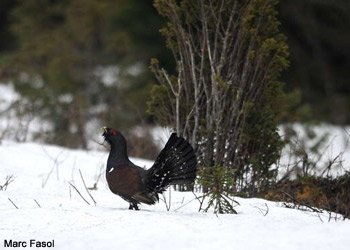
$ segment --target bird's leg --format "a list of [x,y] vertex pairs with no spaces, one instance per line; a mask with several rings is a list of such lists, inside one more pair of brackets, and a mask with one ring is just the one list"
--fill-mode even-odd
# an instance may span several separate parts
[[130,210],[136,209],[134,210],[139,210],[137,203],[130,203],[129,207],[129,211]]

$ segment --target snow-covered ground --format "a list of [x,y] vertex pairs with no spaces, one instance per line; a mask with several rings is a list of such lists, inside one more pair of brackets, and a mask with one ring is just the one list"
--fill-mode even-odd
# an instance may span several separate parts
[[[291,249],[320,250],[325,249],[350,250],[350,222],[341,220],[328,222],[328,213],[318,214],[285,208],[281,204],[260,199],[249,199],[235,198],[241,204],[236,207],[238,215],[220,215],[198,212],[199,204],[192,193],[171,192],[171,208],[168,212],[163,201],[153,206],[141,205],[141,211],[129,211],[127,203],[110,192],[107,187],[104,175],[105,164],[108,153],[104,151],[82,151],[32,143],[16,143],[4,140],[0,147],[0,186],[4,183],[6,176],[13,175],[14,179],[9,185],[6,191],[0,191],[0,249],[4,249],[4,240],[25,241],[32,239],[40,241],[54,241],[54,249],[97,249],[233,249],[241,249],[286,250]],[[96,207],[85,190],[79,171],[80,170],[88,187],[92,187],[97,180],[97,190],[92,190],[91,194],[97,203]],[[140,159],[131,159],[140,166],[150,167],[152,162]],[[73,184],[90,204],[89,206],[70,186],[69,182]],[[9,199],[19,208],[17,210]]]

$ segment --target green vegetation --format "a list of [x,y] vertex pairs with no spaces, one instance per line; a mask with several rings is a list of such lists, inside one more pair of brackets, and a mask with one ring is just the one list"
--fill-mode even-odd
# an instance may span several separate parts
[[[153,60],[151,67],[161,86],[153,87],[149,104],[149,111],[161,124],[171,127],[178,133],[189,139],[195,147],[200,166],[206,176],[212,174],[212,186],[206,184],[204,188],[211,198],[211,203],[219,213],[231,210],[225,197],[226,189],[219,181],[235,180],[229,189],[247,196],[253,196],[265,189],[276,179],[277,171],[271,167],[279,158],[283,143],[277,132],[277,127],[281,111],[279,107],[285,105],[285,95],[282,89],[283,84],[277,80],[282,70],[288,66],[288,50],[285,37],[279,32],[276,8],[277,1],[264,0],[248,1],[188,1],[156,0],[155,5],[160,13],[167,21],[167,26],[162,31],[167,41],[167,46],[172,50],[177,67],[177,74],[171,75],[159,65],[158,60]],[[219,180],[223,170],[225,179]]]

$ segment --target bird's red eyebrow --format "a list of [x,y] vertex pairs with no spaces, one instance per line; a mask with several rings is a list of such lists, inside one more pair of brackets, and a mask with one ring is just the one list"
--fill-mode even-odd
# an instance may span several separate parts
[[110,133],[114,135],[118,134],[117,133],[116,130],[112,129],[110,129]]

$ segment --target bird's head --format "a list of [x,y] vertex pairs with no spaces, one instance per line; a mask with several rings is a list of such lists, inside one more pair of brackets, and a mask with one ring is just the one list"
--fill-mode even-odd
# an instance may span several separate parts
[[110,145],[121,144],[125,144],[126,142],[125,138],[124,137],[120,132],[115,129],[106,127],[102,127],[101,130],[103,132],[102,136],[104,137],[105,141],[107,141]]

